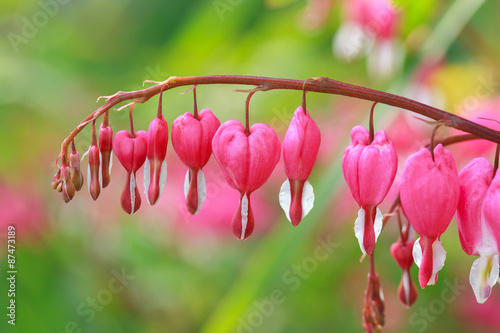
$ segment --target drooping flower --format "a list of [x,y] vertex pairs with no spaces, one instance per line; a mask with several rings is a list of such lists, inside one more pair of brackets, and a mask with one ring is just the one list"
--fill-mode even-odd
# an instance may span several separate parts
[[344,177],[351,191],[352,195],[360,207],[354,228],[362,253],[371,254],[382,228],[382,214],[377,207],[383,200],[387,194],[394,180],[397,169],[397,155],[392,143],[383,130],[377,132],[371,143],[368,130],[362,126],[355,126],[351,132],[351,144],[346,148],[343,156],[342,165]]
[[321,139],[321,135],[318,127],[309,115],[309,113],[300,106],[296,110],[289,126],[283,142],[283,159],[285,172],[288,178],[281,187],[279,197],[280,204],[292,225],[297,226],[313,207],[314,199],[314,195],[312,186],[307,180],[311,172],[319,150]]
[[400,237],[397,242],[393,243],[390,249],[391,254],[402,270],[402,277],[398,289],[398,296],[402,304],[408,307],[414,304],[418,297],[418,293],[414,282],[411,277],[410,270],[414,262],[412,253],[414,244],[414,241],[408,239],[404,240]]
[[365,328],[366,332],[377,332],[381,330],[385,323],[385,308],[383,291],[379,281],[378,273],[374,272],[370,272],[367,277],[368,281],[367,289],[365,291],[365,297],[363,309],[363,324]]
[[[475,260],[472,266],[469,279],[478,303],[484,303],[490,295],[493,286],[497,281],[499,273],[499,259],[497,245],[490,229],[491,227],[483,217],[483,203],[489,187],[493,179],[493,166],[483,157],[474,159],[459,173],[460,195],[456,216],[458,227],[460,240],[464,251],[469,255],[478,255],[481,257]],[[499,215],[496,215],[494,221],[498,220]]]
[[167,177],[167,169],[166,156],[168,140],[168,125],[163,116],[163,114],[159,113],[156,118],[152,120],[149,126],[147,146],[147,156],[145,161],[144,178],[144,192],[150,205],[154,205],[163,191]]
[[184,186],[184,192],[186,200],[186,207],[190,214],[194,215],[198,213],[206,197],[206,190],[205,177],[201,169],[206,165],[212,153],[212,140],[216,132],[220,125],[219,119],[208,109],[204,109],[195,116],[188,112],[178,117],[174,122],[172,126],[172,144],[175,151],[183,163],[189,168],[186,174]]
[[432,156],[429,149],[423,148],[409,157],[405,163],[402,175],[400,189],[401,203],[404,211],[412,227],[421,237],[414,242],[413,253],[414,260],[419,268],[419,283],[422,289],[427,285],[433,285],[437,280],[437,273],[443,267],[446,256],[446,252],[441,244],[440,236],[447,228],[457,208],[459,197],[459,187],[457,170],[452,154],[440,144],[434,148]]
[[250,203],[250,194],[263,185],[271,174],[280,158],[280,141],[272,128],[265,124],[256,123],[250,128],[248,136],[245,132],[245,128],[238,120],[229,120],[219,127],[212,140],[212,147],[215,158],[223,171],[227,182],[230,186],[240,192],[240,201],[238,209],[233,218],[232,225],[233,233],[239,240],[244,240],[252,233],[254,226],[254,219]]
[[132,129],[130,134],[128,131],[123,130],[116,133],[113,139],[113,145],[114,151],[120,162],[127,172],[127,178],[125,186],[121,196],[121,205],[124,211],[129,214],[133,214],[140,208],[141,202],[140,194],[137,187],[136,180],[136,172],[144,163],[146,158],[148,143],[148,136],[147,132],[141,130],[134,133]]
[[105,111],[103,122],[100,126],[99,131],[99,148],[101,165],[101,169],[100,171],[102,183],[101,184],[102,188],[106,188],[110,181],[110,176],[112,165],[112,153],[113,129],[109,126],[108,115],[108,111]]
[[392,76],[400,67],[402,63],[404,52],[403,48],[397,36],[397,30],[399,26],[399,14],[392,4],[390,0],[351,0],[345,2],[344,21],[338,30],[333,40],[333,52],[339,58],[348,62],[359,57],[363,54],[367,53],[367,65],[370,74],[378,78],[384,78]]

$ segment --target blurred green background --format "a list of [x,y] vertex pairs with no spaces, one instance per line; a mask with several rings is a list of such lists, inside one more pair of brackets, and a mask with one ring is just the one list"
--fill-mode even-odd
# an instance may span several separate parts
[[[361,313],[369,261],[360,262],[360,250],[352,229],[358,208],[344,184],[340,165],[343,149],[350,143],[349,130],[358,123],[367,126],[368,102],[310,93],[307,100],[309,111],[322,130],[322,147],[310,180],[316,191],[315,207],[296,229],[290,225],[278,205],[279,186],[286,179],[281,162],[267,183],[252,196],[257,225],[255,233],[243,243],[231,235],[230,221],[239,201],[237,191],[228,188],[214,160],[206,168],[208,198],[199,216],[189,217],[183,203],[184,168],[169,145],[167,186],[158,206],[149,207],[143,197],[143,207],[132,217],[121,211],[119,199],[126,176],[115,158],[110,186],[93,203],[85,186],[68,205],[50,186],[61,141],[91,112],[103,103],[94,103],[98,96],[140,89],[144,80],[164,80],[170,76],[234,74],[303,79],[322,76],[417,98],[416,89],[425,101],[472,119],[483,111],[498,119],[500,48],[498,41],[499,1],[399,1],[400,19],[395,37],[406,52],[398,54],[405,62],[385,79],[369,73],[366,56],[345,63],[332,52],[332,39],[345,20],[344,2],[315,0],[111,1],[52,0],[4,0],[0,2],[0,251],[0,332],[199,332],[208,333],[231,332],[363,332]],[[393,218],[378,240],[376,264],[386,301],[386,332],[499,332],[500,287],[496,287],[487,303],[478,307],[467,279],[472,261],[461,249],[455,220],[441,239],[449,257],[436,285],[419,291],[419,299],[410,310],[403,307],[396,296],[401,273],[388,250],[399,234]],[[401,168],[405,158],[428,140],[432,127],[395,108],[377,106],[375,128],[387,130],[397,146]],[[282,140],[295,108],[301,104],[301,92],[273,91],[255,94],[250,107],[252,122],[268,122]],[[243,120],[246,94],[233,91],[241,86],[198,86],[198,107],[212,109],[222,122],[231,119]],[[16,327],[7,324],[8,288],[6,232],[8,224],[16,226]],[[162,106],[169,126],[177,116],[192,109],[192,94],[182,94],[188,87],[165,92]],[[453,148],[459,169],[479,154],[492,158],[491,146],[462,145]],[[146,130],[157,109],[157,97],[134,109],[135,128]],[[110,119],[114,132],[128,128],[127,112],[111,111]],[[89,147],[91,131],[88,127],[74,140],[81,157]],[[397,192],[393,190],[381,208],[386,212]],[[428,71],[421,69],[438,55],[440,61]],[[86,171],[86,158],[81,167]]]

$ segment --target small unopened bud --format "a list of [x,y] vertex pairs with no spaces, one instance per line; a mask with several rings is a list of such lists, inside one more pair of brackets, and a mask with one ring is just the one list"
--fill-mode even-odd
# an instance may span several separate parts
[[[59,168],[57,172],[54,176],[52,183],[52,188],[54,189],[58,189],[60,187],[61,181],[61,169]],[[60,192],[59,189],[58,191]]]
[[106,113],[104,122],[100,125],[99,132],[99,149],[101,157],[101,168],[102,188],[105,188],[109,184],[110,180],[110,176],[112,164],[112,149],[113,131],[111,127],[107,123],[107,111]]
[[71,179],[75,187],[75,190],[78,191],[82,188],[84,181],[83,174],[82,176],[80,165],[80,158],[79,153],[76,151],[75,146],[73,141],[72,146],[72,151],[69,156],[70,166],[70,171]]
[[363,322],[366,332],[376,332],[380,331],[385,323],[385,311],[384,298],[382,290],[379,281],[378,274],[374,273],[373,276],[370,272],[368,275],[368,284],[367,288],[365,292],[365,302],[363,310]]
[[71,182],[70,167],[67,165],[63,164],[61,167],[62,190],[63,200],[67,203],[73,198],[76,190],[74,185],[72,181]]

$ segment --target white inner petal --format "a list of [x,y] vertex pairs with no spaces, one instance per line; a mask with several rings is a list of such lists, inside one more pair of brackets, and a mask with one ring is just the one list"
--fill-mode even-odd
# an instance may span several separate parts
[[184,187],[184,193],[185,199],[187,199],[187,195],[189,190],[189,169],[188,169],[185,176]]
[[290,207],[291,203],[291,199],[290,184],[288,178],[282,185],[280,189],[279,196],[279,202],[281,207],[285,213],[288,220],[291,221],[289,214]]
[[90,189],[91,177],[91,173],[90,164],[88,165],[87,180],[87,185],[89,193],[90,194],[91,194]]
[[428,285],[434,285],[437,279],[437,274],[443,267],[445,262],[446,256],[446,252],[443,247],[440,240],[435,240],[433,244],[432,243],[433,255],[433,270],[431,278],[428,283]]
[[161,168],[159,182],[159,191],[160,189],[159,195],[161,195],[164,189],[167,179],[167,164],[166,159],[164,159],[161,165]]
[[490,295],[493,287],[498,279],[499,269],[498,255],[495,255],[489,256],[485,256],[481,255],[478,259],[475,260],[473,264],[470,272],[469,281],[474,292],[477,302],[481,304],[485,302]]
[[302,196],[302,218],[303,218],[310,212],[314,205],[314,199],[315,199],[312,185],[306,180],[305,184],[304,185]]
[[360,247],[361,250],[363,254],[367,254],[364,247],[363,242],[364,235],[364,231],[365,223],[364,225],[365,217],[365,213],[363,209],[361,208],[358,212],[358,216],[356,220],[355,221],[354,227],[355,235],[358,240]]
[[99,152],[99,173],[98,171],[99,185],[101,189],[102,187],[102,155],[100,151]]
[[248,199],[246,193],[245,193],[242,198],[241,201],[241,214],[242,218],[241,223],[241,240],[245,239],[244,238],[248,220]]
[[113,158],[113,153],[110,153],[109,169],[108,171],[110,175],[111,173]]
[[144,184],[144,193],[146,198],[149,205],[151,205],[148,194],[148,191],[150,183],[150,163],[148,158],[146,158],[144,166],[143,182]]
[[[315,198],[313,188],[309,181],[305,181],[301,199],[302,207],[302,219],[310,212],[314,205]],[[291,192],[290,183],[288,179],[282,184],[280,189],[279,196],[279,202],[281,207],[285,213],[288,220],[291,222],[291,219],[289,214],[291,203]]]
[[377,207],[376,211],[376,215],[374,223],[374,227],[375,241],[376,242],[381,232],[383,225],[383,215],[379,208]]
[[413,250],[412,252],[415,264],[420,268],[421,263],[422,259],[422,249],[420,243],[420,236],[414,243]]
[[[410,298],[410,277],[407,270],[403,270],[402,279],[404,292],[405,294],[405,301],[408,302],[409,302]],[[408,305],[407,303],[406,305]]]
[[206,198],[206,184],[205,177],[201,169],[200,169],[197,174],[197,182],[198,202],[198,206],[195,215],[199,213],[200,210],[202,205]]
[[135,178],[134,173],[131,173],[130,178],[130,189],[131,207],[131,215],[134,214],[135,210],[135,186],[136,182]]

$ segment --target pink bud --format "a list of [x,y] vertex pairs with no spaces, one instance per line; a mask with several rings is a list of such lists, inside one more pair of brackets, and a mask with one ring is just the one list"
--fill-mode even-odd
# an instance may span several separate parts
[[134,214],[140,207],[141,201],[139,192],[136,183],[136,172],[144,163],[146,158],[148,142],[148,133],[144,131],[136,131],[134,136],[127,131],[124,130],[117,132],[113,139],[113,145],[114,151],[120,162],[127,171],[127,177],[126,184],[122,193],[121,200],[122,209],[129,214]]
[[312,208],[314,201],[314,194],[311,186],[307,179],[311,172],[318,153],[321,140],[321,135],[319,129],[316,124],[302,107],[298,107],[295,112],[288,129],[283,144],[283,155],[284,167],[288,180],[283,183],[280,192],[280,203],[292,225],[297,226]]
[[62,187],[60,185],[62,180],[61,179],[61,168],[58,168],[58,170],[54,176],[52,183],[52,187],[53,189],[57,189],[60,193],[59,189],[60,187],[62,191]]
[[344,177],[351,191],[352,195],[361,208],[358,214],[354,229],[363,253],[372,254],[376,241],[381,230],[383,215],[377,207],[383,200],[387,194],[394,180],[397,169],[397,155],[392,142],[386,135],[383,130],[377,132],[374,136],[374,140],[370,143],[369,131],[364,126],[355,126],[351,132],[352,143],[345,149],[342,162],[342,166]]
[[213,137],[220,125],[219,119],[208,109],[203,109],[196,119],[191,113],[187,112],[183,115],[179,116],[174,122],[172,128],[172,144],[175,151],[181,160],[189,169],[185,179],[185,193],[187,210],[193,215],[198,213],[206,196],[206,186],[203,173],[201,170],[207,163],[212,153],[212,141]]
[[366,332],[376,332],[380,331],[385,323],[385,309],[384,298],[382,289],[380,285],[379,278],[377,273],[368,273],[368,284],[367,288],[365,292],[365,300],[363,310],[363,324],[365,328]]
[[76,190],[74,185],[72,181],[71,180],[71,172],[70,168],[64,161],[61,167],[61,190],[63,197],[64,201],[67,203],[73,198]]
[[400,237],[397,242],[393,243],[390,249],[392,256],[396,260],[397,264],[401,267],[403,271],[401,280],[398,289],[398,296],[402,304],[408,307],[414,304],[418,296],[418,293],[415,284],[412,279],[410,273],[410,269],[414,263],[413,258],[412,251],[414,243],[413,241],[409,241],[403,242]]
[[163,191],[167,176],[167,169],[166,156],[168,140],[168,125],[161,113],[159,116],[152,120],[149,126],[147,152],[147,157],[145,162],[144,183],[145,190],[144,191],[149,204],[154,205]]
[[400,189],[401,203],[404,211],[412,227],[421,237],[415,243],[413,250],[413,256],[416,264],[420,267],[419,274],[419,282],[422,289],[429,284],[434,284],[437,279],[437,272],[443,267],[446,254],[439,239],[441,234],[446,230],[456,210],[459,197],[459,189],[458,176],[453,155],[440,144],[434,148],[434,161],[428,148],[423,148],[409,157],[405,163],[402,175]]
[[99,148],[101,160],[101,168],[102,188],[104,188],[109,184],[110,180],[110,176],[112,164],[112,154],[113,144],[112,146],[113,138],[113,131],[111,127],[103,122],[100,126],[99,131]]
[[486,193],[483,204],[483,216],[489,231],[490,231],[496,243],[497,248],[497,252],[500,253],[500,187],[500,173],[498,169]]
[[80,158],[79,153],[76,151],[75,146],[73,141],[72,144],[72,151],[69,156],[70,168],[71,179],[75,187],[75,190],[78,191],[82,188],[84,180],[81,172],[80,163]]
[[280,141],[272,128],[267,125],[258,123],[253,125],[248,136],[243,125],[238,120],[229,120],[219,127],[212,140],[212,147],[215,158],[224,172],[227,183],[233,188],[240,192],[240,205],[233,218],[233,232],[236,237],[242,240],[246,239],[253,231],[254,221],[250,203],[250,194],[265,183],[274,169],[280,158]]
[[100,156],[99,149],[96,145],[92,144],[90,147],[88,154],[89,155],[88,170],[87,176],[88,180],[88,189],[91,196],[96,201],[100,193],[101,185],[102,181],[100,172]]

